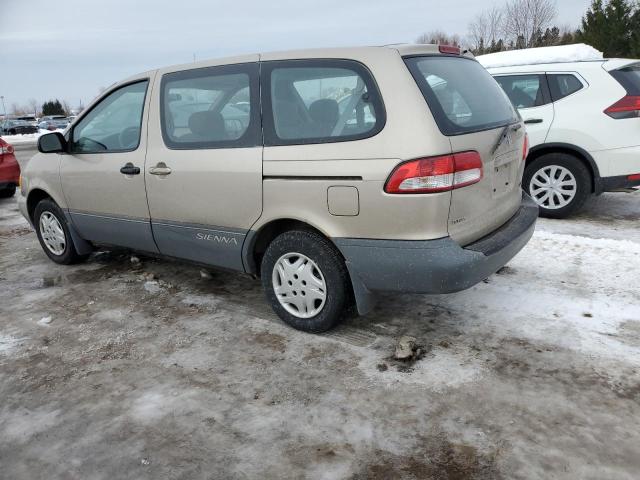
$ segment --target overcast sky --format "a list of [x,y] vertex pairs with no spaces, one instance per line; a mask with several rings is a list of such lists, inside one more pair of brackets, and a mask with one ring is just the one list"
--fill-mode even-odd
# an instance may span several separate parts
[[[32,97],[40,103],[49,98],[65,99],[74,107],[81,99],[85,104],[97,95],[100,89],[132,74],[162,66],[192,61],[194,53],[198,60],[235,54],[308,47],[374,45],[414,41],[421,33],[436,29],[465,35],[470,21],[484,3],[476,0],[450,0],[445,2],[433,0],[283,0],[251,1],[185,0],[0,0],[0,90],[9,111],[14,103],[23,105]],[[576,27],[591,0],[559,0],[557,23]]]

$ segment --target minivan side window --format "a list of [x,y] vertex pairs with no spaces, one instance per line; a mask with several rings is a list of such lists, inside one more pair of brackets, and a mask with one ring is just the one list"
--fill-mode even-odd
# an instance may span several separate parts
[[386,118],[381,96],[370,72],[361,63],[350,60],[338,60],[319,59],[315,60],[295,60],[264,62],[262,68],[264,120],[265,145],[282,145],[328,143],[361,139],[373,136],[383,128]]
[[166,146],[173,149],[194,149],[250,147],[260,144],[259,89],[257,64],[252,63],[201,68],[165,74],[161,82],[161,114],[162,134]]
[[494,77],[500,85],[516,108],[530,108],[540,106],[551,103],[547,89],[545,75],[532,74],[530,75],[518,75],[498,76]]
[[583,85],[573,74],[547,74],[551,95],[554,102],[572,94],[582,89]]
[[144,105],[148,82],[146,80],[124,86],[110,93],[85,115],[73,128],[71,151],[75,153],[107,153],[124,152],[136,150],[139,145]]

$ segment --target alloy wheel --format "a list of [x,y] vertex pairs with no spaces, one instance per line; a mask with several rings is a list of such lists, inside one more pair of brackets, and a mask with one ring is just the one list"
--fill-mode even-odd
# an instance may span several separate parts
[[529,188],[529,192],[538,205],[544,208],[553,210],[562,208],[566,206],[575,198],[577,191],[577,182],[575,177],[571,171],[564,167],[556,165],[547,165],[535,172],[530,181]]

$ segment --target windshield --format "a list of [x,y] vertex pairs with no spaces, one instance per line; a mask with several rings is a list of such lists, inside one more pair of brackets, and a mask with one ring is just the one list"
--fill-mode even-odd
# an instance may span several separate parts
[[457,135],[496,128],[518,121],[518,115],[505,93],[487,71],[476,61],[464,57],[431,56],[406,58],[405,62],[421,90],[434,116],[440,130],[446,135]]

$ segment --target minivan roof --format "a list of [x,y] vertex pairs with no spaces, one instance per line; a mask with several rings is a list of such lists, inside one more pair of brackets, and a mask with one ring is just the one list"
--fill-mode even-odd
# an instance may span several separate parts
[[438,45],[432,44],[389,44],[380,46],[336,47],[326,48],[301,49],[278,51],[264,52],[219,58],[211,58],[196,62],[177,65],[167,66],[167,68],[184,67],[184,69],[191,69],[209,65],[214,60],[218,63],[222,64],[227,63],[238,63],[262,60],[285,60],[303,58],[347,58],[353,56],[359,56],[369,54],[376,51],[382,51],[395,50],[403,56],[411,55],[430,54],[440,54]]
[[[110,86],[109,89],[153,74],[160,71],[167,72],[203,68],[215,65],[236,64],[263,61],[321,58],[362,58],[377,54],[389,54],[391,49],[397,51],[401,56],[420,55],[440,55],[439,45],[431,44],[388,44],[390,45],[374,46],[341,47],[288,50],[249,54],[217,58],[209,58],[194,62],[162,66],[157,69],[142,72],[117,82]],[[472,57],[471,53],[464,53],[459,56]]]

